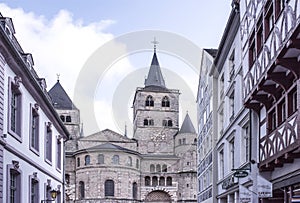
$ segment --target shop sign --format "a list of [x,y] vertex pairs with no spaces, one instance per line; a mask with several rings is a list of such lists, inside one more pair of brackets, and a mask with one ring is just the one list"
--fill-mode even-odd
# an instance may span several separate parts
[[243,178],[248,176],[248,172],[244,170],[236,170],[233,175],[235,176],[233,177],[239,178]]
[[248,189],[242,185],[239,185],[239,199],[240,201],[238,202],[243,203],[247,203],[252,202],[252,192]]
[[261,198],[267,198],[272,197],[272,183],[267,180],[261,176],[259,174],[257,177],[257,185],[258,197]]

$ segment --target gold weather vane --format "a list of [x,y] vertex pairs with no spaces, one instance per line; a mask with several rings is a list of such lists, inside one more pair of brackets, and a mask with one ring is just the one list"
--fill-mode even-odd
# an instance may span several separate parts
[[150,42],[154,44],[154,51],[156,54],[156,48],[158,43],[159,45],[159,43],[156,39],[156,38],[155,36],[153,41]]

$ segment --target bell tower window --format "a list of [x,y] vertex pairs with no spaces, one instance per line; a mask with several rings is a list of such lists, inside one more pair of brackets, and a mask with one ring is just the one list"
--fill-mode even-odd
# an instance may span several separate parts
[[152,96],[150,95],[148,96],[147,97],[145,102],[145,106],[149,106],[153,107],[154,105],[154,101]]
[[162,107],[170,107],[170,102],[168,97],[166,95],[164,98],[163,96],[162,103]]

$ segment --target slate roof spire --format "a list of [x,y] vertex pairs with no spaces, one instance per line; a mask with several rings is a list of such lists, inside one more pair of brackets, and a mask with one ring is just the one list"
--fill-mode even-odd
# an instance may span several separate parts
[[152,42],[154,45],[154,52],[150,68],[148,74],[147,78],[145,80],[145,87],[154,86],[166,88],[165,86],[165,82],[163,78],[160,66],[157,58],[156,51],[156,46],[158,43],[154,37],[154,41]]
[[196,133],[195,129],[189,116],[188,112],[187,112],[184,120],[180,129],[179,133]]
[[48,92],[50,96],[54,106],[54,108],[58,109],[67,110],[77,109],[70,98],[69,97],[62,86],[61,85],[59,80],[59,76],[57,74],[58,78],[56,83]]

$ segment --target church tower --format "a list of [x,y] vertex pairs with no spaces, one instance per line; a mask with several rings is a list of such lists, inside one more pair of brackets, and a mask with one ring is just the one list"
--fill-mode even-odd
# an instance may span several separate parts
[[179,107],[179,90],[173,89],[168,89],[165,84],[165,83],[158,60],[155,47],[154,52],[147,78],[145,80],[145,87],[138,87],[136,90],[133,105],[133,119],[134,133],[133,138],[138,141],[138,151],[142,154],[174,154],[174,135],[178,132],[179,126],[178,127]]

